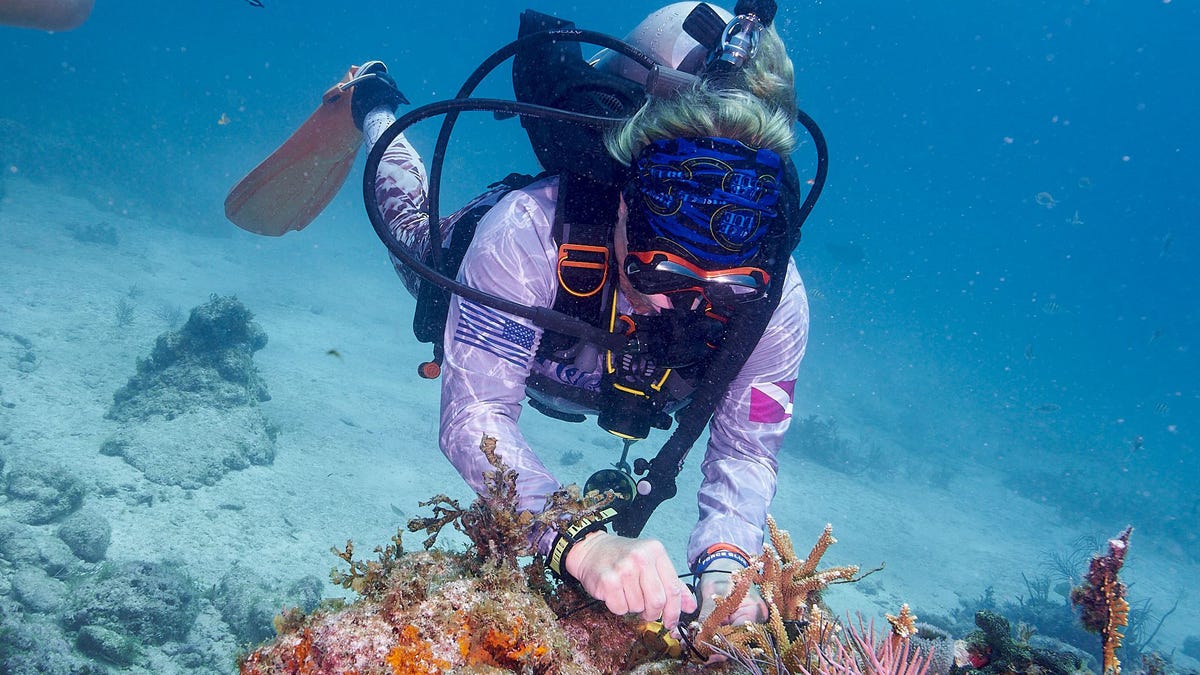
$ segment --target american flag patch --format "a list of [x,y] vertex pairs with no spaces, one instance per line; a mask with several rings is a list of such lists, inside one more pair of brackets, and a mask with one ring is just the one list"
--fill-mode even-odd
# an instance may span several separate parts
[[461,299],[459,320],[455,332],[455,341],[484,350],[514,365],[521,367],[527,366],[533,354],[532,349],[536,334],[534,329],[519,324],[499,311]]

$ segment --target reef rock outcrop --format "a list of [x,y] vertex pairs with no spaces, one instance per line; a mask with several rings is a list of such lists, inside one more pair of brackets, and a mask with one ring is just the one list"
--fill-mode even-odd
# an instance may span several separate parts
[[213,484],[229,471],[272,463],[276,451],[276,430],[263,415],[258,403],[270,399],[266,386],[252,360],[253,354],[267,344],[267,335],[237,298],[213,296],[208,302],[193,309],[185,325],[160,336],[150,357],[138,360],[136,373],[114,395],[114,401],[106,416],[124,425],[100,447],[103,454],[121,457],[155,483],[192,488]]

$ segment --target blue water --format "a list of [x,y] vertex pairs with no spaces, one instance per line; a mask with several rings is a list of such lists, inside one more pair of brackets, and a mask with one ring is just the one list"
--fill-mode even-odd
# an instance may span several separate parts
[[[1200,419],[1198,178],[1200,174],[1200,77],[1195,58],[1200,12],[1191,2],[1108,1],[976,3],[865,0],[857,3],[787,2],[776,21],[795,62],[800,105],[821,124],[830,144],[830,177],[796,255],[813,295],[813,333],[796,404],[796,416],[839,414],[843,431],[868,412],[909,474],[942,474],[959,462],[983,466],[1021,497],[1051,505],[1060,516],[1109,537],[1131,522],[1140,536],[1171,543],[1181,562],[1200,561],[1197,426]],[[153,215],[179,230],[219,238],[246,237],[223,219],[221,205],[227,188],[298,126],[350,64],[378,57],[387,62],[404,92],[417,104],[449,97],[480,60],[515,34],[517,13],[528,6],[575,20],[579,25],[620,35],[658,4],[639,1],[619,5],[548,2],[332,3],[313,0],[265,0],[265,9],[237,0],[192,3],[98,0],[93,17],[77,31],[57,35],[0,27],[0,117],[24,144],[0,149],[5,171],[87,196],[117,213]],[[444,203],[455,205],[507,171],[534,168],[516,124],[484,121],[464,126],[462,146],[453,153]],[[380,264],[384,256],[360,210],[357,168],[344,191],[306,235]],[[811,172],[811,143],[795,155],[802,173]],[[969,496],[970,486],[949,477],[947,488]],[[503,76],[484,91],[504,95]],[[784,450],[804,455],[799,440]]]

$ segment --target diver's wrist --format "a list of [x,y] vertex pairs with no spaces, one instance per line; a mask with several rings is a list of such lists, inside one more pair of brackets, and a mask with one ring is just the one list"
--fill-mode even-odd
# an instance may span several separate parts
[[591,535],[602,533],[607,533],[607,522],[616,516],[616,511],[610,507],[591,515],[581,517],[568,525],[560,529],[552,544],[551,549],[546,561],[546,566],[555,576],[562,578],[575,576],[568,568],[567,563],[573,548]]
[[[742,549],[731,544],[719,543],[709,547],[696,559],[691,568],[692,573],[697,579],[710,569],[719,570],[726,572],[751,566],[750,556]],[[731,565],[738,565],[732,568]]]
[[586,557],[589,550],[594,546],[600,544],[602,539],[614,536],[605,530],[598,530],[586,535],[568,550],[564,558],[563,567],[568,576],[577,580],[582,572],[582,562]]

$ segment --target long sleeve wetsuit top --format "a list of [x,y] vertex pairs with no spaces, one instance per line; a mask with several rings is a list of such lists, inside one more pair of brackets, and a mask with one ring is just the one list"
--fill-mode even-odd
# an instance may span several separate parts
[[[531,374],[571,387],[599,390],[602,351],[585,345],[563,363],[536,357],[542,329],[528,321],[455,296],[451,300],[445,334],[439,447],[477,494],[485,490],[484,474],[493,469],[478,447],[484,434],[498,439],[498,454],[518,474],[519,509],[538,512],[560,484],[522,436],[517,424],[527,395],[548,406],[563,408],[567,405],[526,385]],[[793,262],[789,262],[782,299],[759,343],[721,400],[710,423],[708,444],[701,465],[703,480],[698,492],[699,518],[691,534],[686,557],[690,565],[714,543],[733,544],[752,556],[762,550],[766,514],[776,489],[777,455],[790,421],[794,384],[807,341],[809,310],[804,287]],[[506,194],[482,218],[459,271],[459,282],[528,306],[552,307],[559,288],[556,272],[558,251],[552,232],[559,182],[552,176]],[[420,208],[425,200],[426,178],[421,160],[402,135],[385,152],[375,187],[383,214],[398,239],[421,256],[429,243]],[[397,260],[397,269],[412,291],[417,280]],[[545,533],[535,543],[546,554],[554,533]],[[457,214],[444,218],[441,231],[447,239]],[[618,312],[631,312],[627,298],[617,293]],[[377,138],[368,127],[368,144]]]

